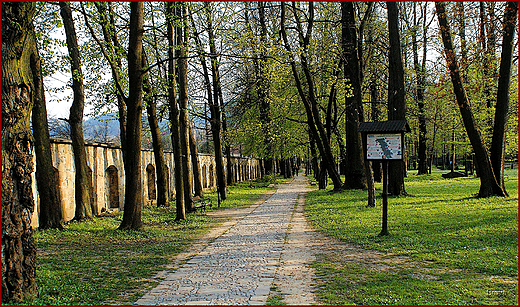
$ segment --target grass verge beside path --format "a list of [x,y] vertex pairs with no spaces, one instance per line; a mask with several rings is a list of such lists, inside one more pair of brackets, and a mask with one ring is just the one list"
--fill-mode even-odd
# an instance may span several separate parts
[[[319,285],[317,294],[325,304],[360,304],[367,305],[390,304],[408,305],[425,304],[503,304],[518,305],[518,170],[508,170],[506,188],[510,196],[506,198],[494,197],[478,199],[471,195],[478,193],[479,183],[478,178],[443,179],[438,171],[432,175],[416,176],[410,172],[406,180],[407,197],[389,197],[388,221],[390,236],[384,237],[377,236],[381,229],[381,200],[379,196],[376,208],[366,208],[366,191],[346,191],[339,193],[328,191],[312,191],[306,195],[306,216],[316,228],[335,238],[367,250],[375,250],[387,253],[383,258],[406,258],[406,262],[385,260],[388,265],[384,269],[366,263],[349,261],[340,255],[322,255],[315,263]],[[375,187],[381,192],[381,183]]]
[[[186,221],[175,221],[175,204],[168,208],[144,207],[142,215],[144,229],[140,231],[124,231],[116,230],[122,219],[122,212],[113,217],[96,218],[93,222],[68,223],[63,231],[53,230],[37,230],[34,234],[37,246],[37,279],[39,290],[39,298],[25,303],[33,305],[70,305],[131,304],[160,282],[160,277],[156,276],[158,272],[164,270],[174,256],[185,250],[193,240],[202,236],[213,226],[220,221],[198,213],[187,214]],[[269,190],[267,181],[243,182],[229,188],[228,199],[222,203],[221,208],[231,208],[251,205]],[[204,195],[213,199],[213,210],[217,210],[216,192]]]

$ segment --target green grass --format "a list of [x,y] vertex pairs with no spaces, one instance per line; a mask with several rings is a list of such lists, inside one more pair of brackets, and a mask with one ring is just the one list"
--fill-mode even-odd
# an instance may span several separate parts
[[[311,191],[306,198],[306,215],[317,228],[338,239],[367,249],[376,250],[409,257],[413,260],[421,262],[436,278],[432,280],[417,278],[413,273],[421,268],[410,269],[396,265],[389,271],[382,271],[325,257],[315,263],[322,284],[317,292],[325,304],[518,304],[518,170],[508,170],[506,188],[511,197],[506,198],[494,197],[479,199],[474,197],[479,187],[479,179],[473,178],[443,179],[438,171],[432,175],[416,176],[410,173],[406,179],[406,188],[410,196],[389,198],[388,224],[390,235],[386,237],[378,237],[381,227],[381,197],[376,208],[366,208],[366,191],[357,190],[334,193],[327,191]],[[381,191],[381,184],[377,184],[378,195]]]
[[[160,278],[156,277],[157,273],[166,269],[172,257],[186,249],[191,241],[207,232],[210,227],[222,221],[199,213],[187,214],[187,219],[183,221],[175,221],[175,210],[174,205],[168,208],[144,207],[142,214],[144,229],[140,231],[126,231],[116,230],[122,219],[121,213],[113,217],[96,218],[93,222],[72,222],[65,225],[64,230],[37,230],[34,234],[37,246],[37,279],[40,295],[34,300],[26,301],[25,304],[36,305],[72,305],[131,304],[160,282]],[[222,208],[240,207],[252,204],[270,189],[266,181],[242,183],[229,187],[228,199],[222,203]],[[216,193],[208,193],[208,197],[214,197],[216,206]]]
[[288,305],[284,302],[285,294],[285,293],[280,292],[280,291],[277,286],[271,286],[270,291],[271,289],[271,292],[267,299],[266,304],[266,305],[275,306]]

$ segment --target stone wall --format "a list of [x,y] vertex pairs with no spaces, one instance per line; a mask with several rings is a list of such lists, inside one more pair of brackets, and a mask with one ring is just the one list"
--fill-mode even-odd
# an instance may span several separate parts
[[[102,144],[86,144],[89,169],[91,170],[93,187],[92,196],[94,201],[93,210],[95,215],[101,213],[103,208],[109,211],[123,210],[125,191],[125,175],[121,148]],[[62,208],[64,222],[73,220],[75,209],[75,168],[71,141],[52,140],[51,145],[53,163],[57,176],[56,183]],[[156,166],[153,151],[149,150],[142,150],[142,173],[143,199],[146,205],[156,205]],[[238,182],[255,179],[261,176],[260,167],[260,161],[256,159],[239,157],[232,157],[233,173],[233,182]],[[203,188],[207,189],[216,188],[215,161],[214,156],[209,154],[199,154],[199,162]],[[167,170],[168,191],[170,200],[175,196],[174,179],[174,164],[172,152],[165,152],[165,159]],[[38,227],[38,216],[39,200],[35,178],[33,173],[33,191],[37,206],[32,221],[32,227]],[[224,162],[227,167],[226,158]]]

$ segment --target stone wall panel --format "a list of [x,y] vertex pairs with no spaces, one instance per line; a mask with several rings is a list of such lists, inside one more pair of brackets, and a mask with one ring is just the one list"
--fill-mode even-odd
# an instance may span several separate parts
[[[94,214],[99,214],[103,211],[123,210],[124,202],[124,190],[125,176],[122,152],[120,148],[102,144],[93,143],[86,145],[87,156],[89,167],[92,172]],[[58,191],[61,202],[64,223],[74,218],[75,206],[75,172],[74,157],[71,142],[66,140],[51,140],[51,148],[54,166],[58,173],[59,178],[58,185]],[[234,182],[240,181],[258,179],[260,163],[258,159],[239,157],[232,157],[232,163],[236,172]],[[215,160],[213,155],[200,153],[198,157],[202,179],[205,190],[216,188]],[[143,195],[144,205],[155,205],[156,201],[149,200],[148,176],[146,169],[148,165],[152,166],[155,173],[156,168],[153,150],[143,150],[141,159]],[[175,192],[173,152],[165,152],[164,155],[168,173],[167,178],[170,202],[174,197]],[[38,227],[38,219],[39,201],[36,184],[33,184],[33,194],[37,203],[32,222],[33,227]],[[117,197],[111,200],[118,199],[119,206],[115,208],[110,207],[110,193],[114,193]],[[114,192],[114,184],[117,184],[117,193]],[[110,174],[114,174],[118,179],[111,178]],[[227,169],[227,160],[224,158],[224,164]],[[203,168],[207,171],[202,172]]]

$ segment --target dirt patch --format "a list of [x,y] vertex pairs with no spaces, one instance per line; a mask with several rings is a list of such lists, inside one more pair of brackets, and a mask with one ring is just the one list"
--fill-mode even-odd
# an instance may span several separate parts
[[319,303],[313,292],[313,280],[315,276],[315,270],[310,265],[315,259],[315,251],[316,245],[320,243],[316,238],[316,234],[307,222],[303,214],[304,197],[304,193],[300,193],[285,239],[284,248],[281,254],[280,265],[276,272],[273,284],[275,290],[271,291],[270,297],[277,298],[288,305],[318,305]]

